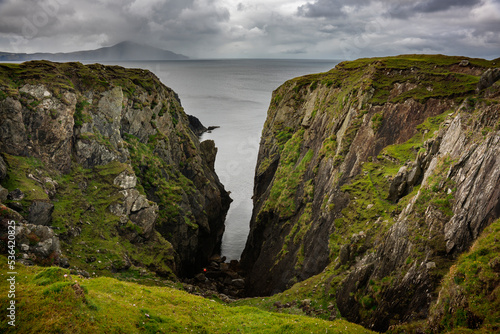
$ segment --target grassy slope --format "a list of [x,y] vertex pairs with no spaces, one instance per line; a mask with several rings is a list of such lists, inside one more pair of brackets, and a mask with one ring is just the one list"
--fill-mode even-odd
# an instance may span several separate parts
[[[16,329],[12,328],[2,319],[0,329],[1,333],[372,333],[361,327],[341,320],[330,322],[303,316],[272,313],[246,306],[240,307],[231,307],[212,300],[202,298],[168,287],[153,287],[120,281],[110,278],[83,279],[76,276],[64,277],[68,270],[55,267],[44,268],[18,266],[18,282],[16,294],[17,308]],[[0,308],[5,310],[9,301],[6,293],[2,293],[0,300]],[[7,282],[3,277],[0,281],[1,291],[8,291]],[[79,285],[85,294],[80,296],[75,290]],[[5,267],[6,258],[1,256],[2,267]]]
[[[14,189],[18,188],[26,190],[26,196],[22,202],[27,216],[29,205],[33,199],[49,199],[40,184],[27,177],[29,174],[37,175],[37,171],[56,180],[59,186],[54,203],[55,207],[52,224],[58,234],[63,237],[61,243],[63,254],[70,258],[72,268],[79,268],[87,271],[92,275],[113,275],[123,279],[140,277],[138,268],[133,266],[129,268],[125,267],[124,260],[125,253],[132,263],[141,263],[151,270],[159,272],[166,276],[174,277],[168,264],[174,262],[172,246],[158,234],[156,242],[150,242],[137,245],[124,238],[119,234],[141,228],[132,223],[120,224],[119,218],[110,212],[108,208],[110,204],[121,201],[118,187],[112,183],[114,178],[125,170],[130,170],[130,166],[116,161],[104,166],[97,166],[92,169],[85,169],[80,166],[75,165],[69,174],[63,174],[46,168],[38,159],[5,155],[9,166],[9,177],[1,184],[8,189]],[[76,231],[77,236],[67,237]],[[85,188],[81,187],[82,182],[86,184]]]

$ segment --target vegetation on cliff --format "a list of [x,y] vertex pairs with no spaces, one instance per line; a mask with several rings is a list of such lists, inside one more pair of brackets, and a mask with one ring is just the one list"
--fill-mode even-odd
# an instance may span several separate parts
[[500,214],[499,172],[500,90],[497,73],[498,61],[441,56],[409,55],[395,57],[363,59],[342,63],[329,72],[301,77],[288,81],[274,92],[263,133],[255,178],[254,207],[250,235],[241,261],[248,270],[247,285],[249,294],[278,294],[263,301],[259,299],[241,302],[270,309],[291,310],[299,306],[310,314],[331,319],[342,317],[380,331],[399,324],[427,318],[430,306],[438,297],[440,283],[457,259]]
[[[19,245],[18,253],[26,263],[58,264],[88,275],[114,275],[120,277],[136,277],[142,275],[170,277],[193,274],[203,266],[220,245],[230,198],[213,170],[213,161],[216,151],[213,141],[201,144],[190,128],[189,118],[185,113],[176,94],[149,71],[111,66],[33,61],[21,64],[0,64],[0,151],[5,174],[0,175],[1,191],[10,195],[1,197],[3,219],[14,218],[22,227],[26,237]],[[50,236],[51,246],[47,247]]]

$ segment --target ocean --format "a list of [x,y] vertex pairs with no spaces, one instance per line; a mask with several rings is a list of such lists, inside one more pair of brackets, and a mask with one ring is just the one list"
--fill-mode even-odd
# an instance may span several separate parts
[[302,75],[328,71],[340,61],[333,60],[224,59],[223,59],[212,60],[161,61],[135,62],[117,62],[113,64],[131,68],[141,68],[148,69],[156,74],[165,85],[173,89],[179,96],[186,113],[198,117],[204,126],[220,126],[210,133],[204,134],[201,140],[212,139],[218,148],[215,169],[226,189],[231,192],[232,203],[227,216],[225,232],[223,236],[221,254],[229,260],[239,260],[247,239],[252,210],[253,183],[261,132],[265,121],[272,92],[287,80]]

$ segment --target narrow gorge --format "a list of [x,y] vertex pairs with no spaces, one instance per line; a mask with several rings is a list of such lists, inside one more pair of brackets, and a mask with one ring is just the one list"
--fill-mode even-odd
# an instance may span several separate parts
[[[176,332],[208,333],[224,325],[224,333],[245,327],[250,332],[302,333],[306,329],[341,332],[439,333],[456,330],[500,331],[500,116],[500,59],[490,60],[434,55],[405,55],[343,62],[330,71],[289,80],[274,91],[262,133],[254,181],[253,208],[249,235],[240,262],[225,263],[218,255],[231,198],[214,170],[217,149],[213,140],[198,140],[205,127],[194,117],[186,114],[176,93],[149,71],[112,66],[32,61],[21,64],[0,64],[0,247],[7,254],[7,223],[16,220],[16,255],[25,279],[19,286],[37,298],[26,298],[22,310],[35,320],[38,310],[69,298],[75,322],[90,332],[129,332],[161,332],[165,326]],[[131,320],[123,322],[110,311],[120,307],[130,313]],[[66,281],[68,275],[84,279],[76,284]],[[206,299],[198,299],[179,290],[205,295]],[[129,281],[161,286],[132,285]],[[31,331],[38,324],[26,323]],[[0,297],[0,307],[9,303]],[[49,323],[49,331],[60,327]],[[235,300],[227,297],[249,297]]]

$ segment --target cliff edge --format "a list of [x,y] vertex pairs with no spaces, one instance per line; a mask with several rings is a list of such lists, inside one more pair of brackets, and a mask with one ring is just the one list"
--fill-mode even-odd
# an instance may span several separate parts
[[[283,303],[306,299],[309,312],[332,319],[340,316],[378,331],[385,331],[391,326],[427,318],[431,304],[437,300],[440,282],[457,260],[500,215],[500,109],[499,60],[492,61],[446,56],[406,55],[395,57],[363,59],[341,63],[329,72],[301,77],[288,81],[274,92],[262,135],[255,177],[254,205],[249,238],[242,256],[242,266],[247,269],[247,292],[251,295],[270,295],[290,289],[272,298]],[[489,324],[484,315],[464,308],[469,313],[471,328]]]
[[216,151],[213,141],[199,142],[198,137],[191,131],[189,121],[176,94],[149,71],[111,66],[32,61],[21,64],[0,64],[0,165],[2,222],[15,218],[17,224],[18,254],[26,263],[59,264],[89,275],[120,273],[132,276],[152,272],[163,276],[192,275],[208,262],[209,257],[219,249],[230,199],[213,168]]

